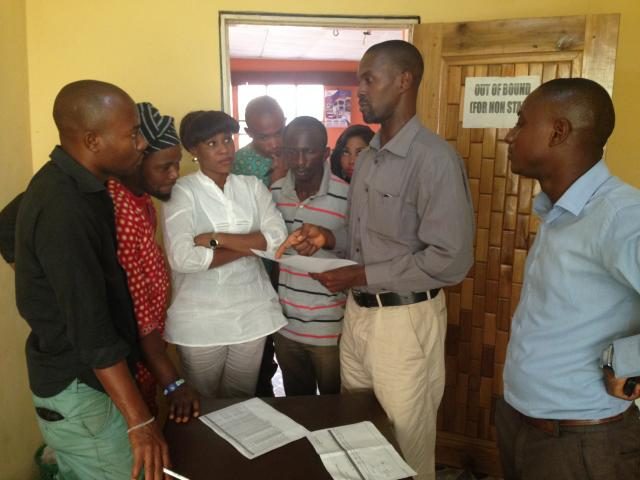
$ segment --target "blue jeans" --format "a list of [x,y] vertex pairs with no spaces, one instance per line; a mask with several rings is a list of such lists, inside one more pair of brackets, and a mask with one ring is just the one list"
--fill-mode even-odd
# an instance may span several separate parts
[[53,397],[44,398],[33,395],[34,405],[57,412],[63,416],[62,420],[50,421],[37,417],[39,426],[46,444],[55,450],[57,463],[59,468],[58,480],[83,480],[88,479],[111,480],[130,479],[133,460],[127,433],[127,426],[121,414],[107,395],[75,380],[64,390]]

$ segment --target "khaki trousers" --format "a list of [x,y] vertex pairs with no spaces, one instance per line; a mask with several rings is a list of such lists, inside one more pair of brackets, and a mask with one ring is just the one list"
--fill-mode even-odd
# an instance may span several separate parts
[[443,394],[445,380],[444,357],[444,343],[446,332],[446,307],[444,291],[434,299],[406,306],[367,308],[358,306],[350,295],[347,304],[340,347],[341,372],[342,386],[345,391],[372,390],[391,421],[403,455],[409,465],[418,472],[417,480],[435,479],[435,448],[437,411]]

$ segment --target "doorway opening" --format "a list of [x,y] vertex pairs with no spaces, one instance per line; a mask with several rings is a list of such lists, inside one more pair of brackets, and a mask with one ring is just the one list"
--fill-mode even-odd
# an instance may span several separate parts
[[419,23],[419,17],[349,17],[220,12],[222,91],[223,109],[239,121],[241,126],[237,141],[239,149],[251,141],[244,133],[245,122],[244,115],[246,104],[256,96],[269,95],[276,99],[284,111],[287,122],[300,115],[312,116],[323,122],[327,128],[330,146],[334,145],[341,132],[349,125],[363,122],[357,103],[357,66],[362,55],[371,45],[393,39],[412,40],[413,26]]

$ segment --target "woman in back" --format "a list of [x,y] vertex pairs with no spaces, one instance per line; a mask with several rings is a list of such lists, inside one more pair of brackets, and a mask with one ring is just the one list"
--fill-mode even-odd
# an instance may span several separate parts
[[164,204],[164,238],[173,280],[173,301],[168,311],[165,339],[176,345],[183,367],[185,377],[203,396],[248,397],[254,394],[266,335],[278,330],[286,324],[278,300],[260,260],[250,249],[273,251],[286,239],[287,230],[267,188],[255,177],[230,174],[235,152],[232,135],[238,132],[240,125],[232,118],[221,111],[196,111],[186,115],[180,126],[181,143],[199,165],[199,171],[178,179],[170,200]]
[[356,160],[360,152],[366,148],[374,135],[374,132],[367,125],[352,125],[343,131],[337,141],[334,149],[331,155],[331,169],[334,174],[348,182],[350,182],[354,169]]

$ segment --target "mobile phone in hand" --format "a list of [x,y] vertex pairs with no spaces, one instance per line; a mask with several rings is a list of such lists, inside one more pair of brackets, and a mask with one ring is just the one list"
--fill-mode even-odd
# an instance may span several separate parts
[[635,389],[637,384],[640,383],[640,377],[631,377],[626,380],[626,381],[623,387],[623,393],[627,396],[628,396],[632,395]]

